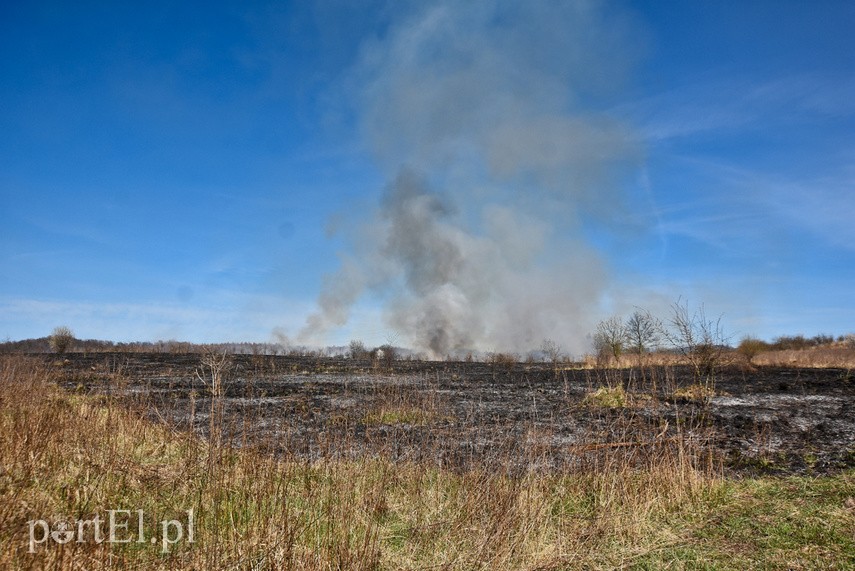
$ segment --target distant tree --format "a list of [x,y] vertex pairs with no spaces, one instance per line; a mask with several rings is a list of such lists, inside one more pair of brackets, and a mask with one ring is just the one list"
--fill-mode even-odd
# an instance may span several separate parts
[[628,349],[635,354],[642,355],[657,348],[661,338],[662,325],[660,321],[648,312],[643,310],[636,310],[627,320],[625,326],[625,337]]
[[645,310],[637,309],[626,321],[624,328],[625,341],[629,352],[637,355],[642,381],[647,382],[646,364],[648,360],[646,356],[649,352],[656,350],[659,346],[661,340],[663,327],[661,321]]
[[387,367],[391,367],[394,362],[398,359],[398,352],[395,346],[388,344],[384,344],[374,350],[373,357],[378,364],[381,363]]
[[834,341],[834,336],[826,334],[818,334],[811,339],[811,341],[814,346],[818,346],[831,345]]
[[545,358],[554,364],[559,362],[563,355],[561,348],[554,340],[547,338],[543,340],[540,349]]
[[835,340],[833,336],[825,334],[820,334],[807,338],[803,335],[794,335],[777,337],[770,346],[771,349],[778,350],[801,350],[813,347],[818,347],[832,344]]
[[593,338],[595,350],[599,359],[614,357],[615,361],[619,361],[621,355],[626,341],[626,329],[621,317],[615,316],[598,323],[596,331]]
[[370,353],[363,342],[360,340],[353,340],[349,342],[348,354],[349,358],[357,360],[367,358]]
[[66,352],[75,340],[74,334],[70,328],[66,326],[59,326],[54,329],[49,339],[49,343],[52,350],[57,353],[62,354]]
[[775,350],[799,350],[808,348],[810,345],[810,341],[803,336],[805,335],[797,334],[799,335],[780,336],[775,339],[772,344],[772,348]]

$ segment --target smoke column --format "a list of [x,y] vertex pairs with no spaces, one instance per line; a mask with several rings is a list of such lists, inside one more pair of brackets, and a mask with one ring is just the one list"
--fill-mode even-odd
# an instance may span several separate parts
[[383,37],[366,43],[349,82],[358,88],[357,110],[364,138],[389,181],[382,198],[337,274],[328,277],[316,311],[298,336],[303,341],[322,340],[326,332],[347,322],[351,306],[368,290],[384,293],[386,326],[402,335],[400,341],[437,357],[472,349],[526,351],[549,337],[571,351],[582,351],[607,282],[606,265],[585,237],[592,226],[607,230],[610,218],[622,209],[621,186],[639,154],[629,131],[602,111],[627,77],[636,50],[630,18],[598,2],[441,2],[401,12]]

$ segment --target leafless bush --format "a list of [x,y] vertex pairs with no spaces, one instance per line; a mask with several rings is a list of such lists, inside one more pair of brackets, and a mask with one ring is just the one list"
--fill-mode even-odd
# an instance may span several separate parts
[[50,346],[53,351],[59,354],[65,353],[71,346],[75,340],[74,334],[70,328],[66,326],[59,326],[54,329],[49,339]]
[[355,360],[360,360],[367,359],[370,355],[370,351],[366,347],[364,343],[360,340],[351,340],[349,344],[348,351],[348,357]]
[[769,351],[770,345],[762,340],[750,337],[744,337],[740,342],[737,348],[737,352],[742,355],[751,363],[755,356],[765,351]]
[[495,352],[488,355],[488,362],[494,366],[511,370],[519,360],[518,356],[510,353]]
[[671,315],[666,328],[663,329],[663,335],[673,348],[684,356],[692,367],[697,379],[705,378],[710,381],[714,380],[715,373],[720,364],[723,352],[727,347],[727,339],[723,332],[720,315],[717,319],[711,319],[706,316],[703,304],[691,311],[688,301],[677,300],[671,307]]
[[556,364],[561,361],[564,355],[562,350],[558,343],[551,339],[547,338],[543,340],[543,341],[540,349],[545,358],[549,360],[551,363]]
[[815,347],[819,347],[832,344],[835,340],[833,336],[825,334],[819,334],[812,337],[807,337],[800,335],[786,335],[775,338],[768,349],[779,351],[788,350],[801,350]]
[[398,352],[396,348],[390,344],[385,344],[375,349],[372,353],[372,358],[376,365],[381,365],[390,368],[398,358]]

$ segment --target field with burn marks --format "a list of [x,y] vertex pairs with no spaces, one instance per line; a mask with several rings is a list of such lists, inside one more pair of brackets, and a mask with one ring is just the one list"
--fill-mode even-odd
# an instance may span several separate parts
[[[712,378],[695,378],[689,368],[656,366],[630,369],[575,369],[547,364],[397,361],[388,365],[342,359],[269,356],[232,356],[221,369],[222,394],[214,423],[228,442],[310,460],[378,456],[397,461],[427,462],[442,468],[463,469],[486,466],[514,473],[530,470],[563,471],[602,461],[601,455],[619,452],[640,460],[676,443],[691,444],[691,453],[727,471],[746,473],[826,473],[855,465],[855,373],[843,369],[723,368]],[[79,393],[115,398],[157,420],[207,436],[211,430],[212,394],[207,380],[213,372],[199,355],[141,354],[71,355],[62,360],[60,382],[66,388]]]
[[546,364],[413,362],[378,363],[294,357],[109,353],[56,355],[0,355],[0,569],[122,569],[385,570],[414,569],[600,570],[613,569],[852,569],[855,546],[855,471],[853,467],[852,377],[844,370],[732,369],[717,372],[714,383],[681,368],[571,369]]

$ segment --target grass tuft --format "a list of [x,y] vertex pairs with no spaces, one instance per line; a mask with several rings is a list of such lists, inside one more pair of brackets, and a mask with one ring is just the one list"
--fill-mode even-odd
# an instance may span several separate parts
[[592,406],[608,408],[624,408],[630,405],[630,397],[622,386],[619,385],[614,387],[601,387],[585,396],[583,403]]
[[718,395],[714,388],[708,384],[696,383],[690,385],[678,388],[673,393],[673,397],[678,400],[697,402],[706,402],[714,397]]

